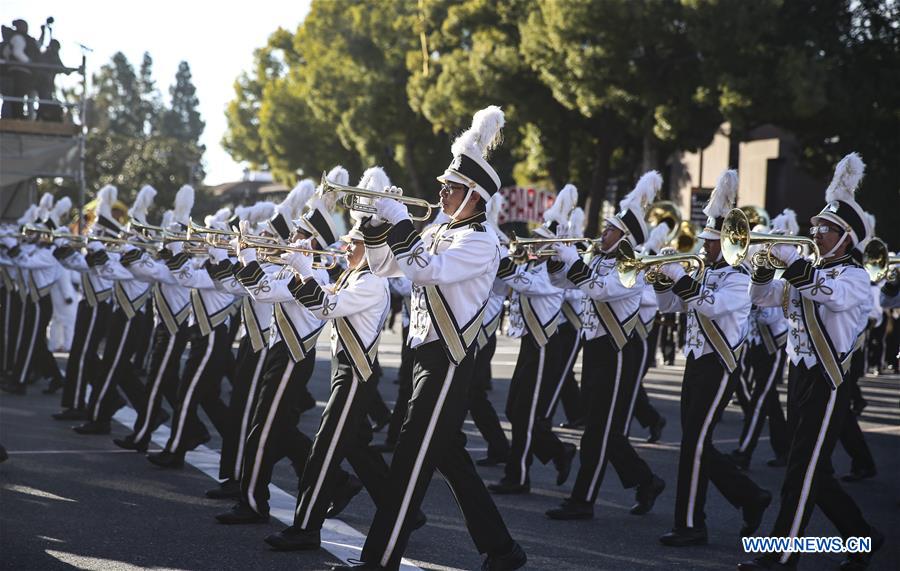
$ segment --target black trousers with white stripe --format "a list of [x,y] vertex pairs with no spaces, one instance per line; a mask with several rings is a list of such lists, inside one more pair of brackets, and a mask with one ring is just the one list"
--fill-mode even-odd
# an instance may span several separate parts
[[539,347],[532,335],[528,334],[521,338],[518,358],[511,382],[506,405],[506,415],[512,426],[512,434],[509,457],[505,465],[504,480],[519,484],[529,483],[529,471],[534,455],[544,464],[563,454],[564,445],[552,430],[552,416],[553,400],[561,383],[560,340],[557,335],[552,335],[544,347]]
[[[851,459],[851,472],[874,471],[876,467],[874,459],[855,414],[848,414],[845,420],[841,432],[840,440],[843,447]],[[864,349],[859,349],[851,358],[851,365],[844,382],[848,384],[852,401],[854,393],[859,391],[859,380],[865,372],[865,365],[866,361]]]
[[690,354],[687,358],[682,386],[681,403],[681,414],[682,436],[680,448],[674,522],[676,528],[705,528],[705,501],[707,488],[710,481],[716,486],[728,502],[737,507],[742,507],[755,500],[761,490],[745,473],[741,472],[729,457],[716,449],[712,444],[714,430],[735,389],[739,374],[739,368],[732,373],[727,371],[716,354],[710,353],[697,358]]
[[2,285],[5,282],[0,282],[0,331],[2,334],[0,341],[0,373],[5,373],[11,370],[13,365],[12,360],[13,353],[9,348],[11,336],[14,339],[13,331],[13,327],[18,327],[18,320],[13,320],[12,309],[13,297],[18,297],[15,291]]
[[99,352],[99,344],[104,339],[112,310],[109,303],[99,302],[92,308],[85,299],[78,306],[72,344],[67,363],[61,403],[63,409],[76,409],[80,410],[85,408],[89,383],[100,375],[103,367]]
[[631,408],[635,386],[642,364],[642,341],[637,335],[633,335],[620,352],[607,335],[586,342],[584,350],[584,375],[593,377],[585,429],[580,444],[581,464],[570,499],[582,502],[595,503],[608,463],[612,463],[623,485],[626,489],[651,482],[653,474],[646,462],[638,456],[628,439],[627,432],[631,416]]
[[358,380],[346,354],[342,352],[332,358],[331,392],[323,413],[320,425],[305,466],[300,482],[293,527],[305,530],[318,530],[322,527],[335,485],[340,483],[341,475],[340,464],[346,457],[377,506],[384,506],[387,496],[387,481],[389,469],[382,455],[369,447],[372,437],[372,429],[367,419],[367,413],[377,389],[376,385]]
[[160,418],[162,397],[166,398],[174,412],[178,408],[178,382],[180,375],[181,357],[187,345],[189,334],[189,329],[186,323],[181,325],[175,335],[171,335],[165,324],[161,322],[156,325],[153,336],[153,349],[151,354],[144,399],[144,407],[139,408],[132,435],[136,443],[148,444]]
[[497,413],[487,395],[488,388],[492,380],[491,361],[495,353],[496,345],[496,333],[489,338],[484,347],[478,350],[475,359],[474,377],[469,390],[469,411],[473,421],[487,443],[487,456],[494,458],[507,458],[511,446],[501,426]]
[[169,452],[179,454],[195,448],[200,442],[206,439],[206,428],[197,416],[197,406],[202,406],[204,411],[220,434],[227,434],[229,422],[228,408],[220,396],[220,386],[231,349],[228,343],[227,322],[216,327],[207,335],[203,335],[198,326],[194,325],[189,328],[189,337],[190,349],[188,359],[181,376],[178,391],[178,404],[172,423],[171,434],[165,449]]
[[262,374],[268,347],[264,346],[259,351],[253,352],[250,335],[244,335],[239,346],[236,371],[233,376],[232,387],[228,408],[230,419],[228,434],[223,434],[219,477],[224,480],[239,480],[244,457],[245,443],[250,430],[254,411],[262,381]]
[[46,323],[44,329],[40,327],[43,316],[52,309],[52,302],[49,295],[43,298],[37,303],[28,298],[22,303],[21,318],[17,347],[13,352],[14,362],[12,378],[13,382],[24,385],[28,380],[34,361],[34,357],[41,342],[46,348]]
[[97,379],[91,394],[88,409],[94,422],[108,422],[121,405],[122,401],[118,391],[120,387],[134,408],[139,411],[144,405],[143,386],[131,361],[137,344],[143,340],[137,318],[140,312],[133,318],[129,319],[123,311],[117,308],[112,312],[106,337],[100,375]]
[[750,352],[754,354],[748,358],[754,363],[754,375],[753,390],[749,404],[749,410],[745,418],[737,450],[748,457],[752,456],[763,428],[768,419],[771,447],[777,457],[786,457],[788,448],[787,424],[780,403],[777,388],[782,379],[786,357],[784,349],[779,349],[773,354],[769,354],[764,344],[751,346]]
[[397,569],[407,545],[414,521],[435,469],[445,478],[462,512],[469,532],[479,552],[493,554],[507,553],[512,547],[512,539],[503,520],[465,448],[466,438],[461,429],[467,412],[468,393],[474,366],[474,347],[470,347],[467,355],[457,367],[451,364],[441,341],[436,341],[414,348],[413,394],[390,468],[387,501],[376,512],[361,555],[362,560],[390,569]]
[[751,411],[751,403],[755,365],[753,352],[745,349],[741,354],[738,370],[737,383],[734,391],[734,395],[745,417],[750,415]]
[[635,401],[633,407],[633,418],[637,420],[642,427],[646,428],[655,425],[660,421],[661,415],[649,400],[649,397],[643,385],[643,381],[649,369],[655,360],[656,350],[661,326],[654,322],[653,328],[644,341],[643,352],[643,368],[637,385]]
[[242,500],[257,513],[268,514],[268,487],[275,464],[283,458],[289,458],[297,475],[301,477],[312,443],[297,427],[304,398],[307,393],[306,387],[315,367],[315,349],[311,350],[301,362],[294,362],[287,347],[282,340],[271,347],[265,360],[261,387],[249,433],[245,445],[241,482]]
[[153,306],[155,301],[152,295],[145,303],[144,310],[134,317],[140,320],[136,324],[143,333],[136,345],[135,351],[132,360],[137,371],[142,371],[149,370],[150,362],[153,352],[153,345],[155,341],[155,335],[153,335],[154,325],[154,315]]
[[7,290],[4,300],[9,304],[4,306],[3,321],[4,329],[5,333],[2,342],[4,349],[5,360],[3,364],[2,372],[12,374],[15,368],[17,357],[17,351],[20,340],[23,335],[24,323],[24,303],[16,290]]
[[63,378],[57,363],[48,345],[48,329],[53,313],[52,297],[48,294],[38,302],[39,315],[37,319],[37,327],[31,363],[31,369],[34,374],[28,373],[35,378],[49,377],[52,381],[62,384]]
[[560,340],[560,352],[562,360],[562,382],[560,387],[558,400],[561,404],[567,420],[571,422],[582,419],[586,415],[585,406],[582,397],[582,392],[575,378],[574,366],[582,346],[581,332],[568,322],[559,324],[557,334]]
[[[789,415],[788,426],[791,438],[787,469],[781,491],[781,502],[775,524],[769,536],[802,537],[814,507],[819,507],[844,538],[852,536],[870,537],[871,529],[856,503],[835,478],[831,462],[831,456],[845,421],[849,414],[849,386],[843,382],[837,390],[833,389],[819,367],[808,368],[802,363],[793,369],[788,388]],[[796,563],[798,554],[774,554],[783,563]]]

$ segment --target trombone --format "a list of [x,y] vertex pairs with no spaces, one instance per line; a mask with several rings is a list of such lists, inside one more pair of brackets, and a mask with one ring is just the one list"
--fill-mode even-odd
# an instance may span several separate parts
[[689,266],[688,270],[695,266],[698,274],[703,272],[705,265],[703,260],[699,255],[691,254],[637,255],[629,242],[623,240],[620,244],[616,254],[615,266],[621,283],[628,288],[632,288],[636,284],[638,275],[641,271],[645,271],[645,282],[651,284],[670,285],[673,281],[660,271],[661,266],[668,263],[679,263]]
[[900,256],[891,256],[885,243],[880,238],[874,238],[865,246],[863,257],[863,265],[869,275],[871,282],[877,282],[886,279],[893,282],[897,278],[900,264]]
[[337,266],[339,258],[346,258],[349,253],[338,250],[325,249],[319,250],[281,244],[275,239],[262,236],[244,234],[240,231],[236,233],[238,246],[236,253],[243,249],[260,249],[260,258],[269,263],[280,265],[286,264],[280,257],[280,253],[293,252],[315,256],[319,256],[326,261],[313,260],[312,268],[330,270]]
[[344,194],[340,199],[342,205],[349,210],[376,215],[377,211],[373,203],[376,198],[391,198],[408,205],[425,209],[425,212],[417,216],[411,214],[410,219],[418,221],[425,221],[431,218],[432,210],[441,208],[440,203],[433,204],[424,199],[395,194],[338,184],[328,180],[324,171],[320,183],[320,191],[323,195],[329,192],[339,192]]
[[523,264],[533,259],[549,258],[555,255],[555,251],[547,247],[555,243],[566,244],[586,244],[586,250],[592,249],[594,241],[588,238],[519,238],[514,235],[509,243],[509,257],[514,263]]
[[[723,222],[721,232],[721,247],[723,258],[732,266],[737,266],[743,263],[749,255],[751,264],[756,267],[763,267],[773,269],[786,269],[786,264],[774,256],[771,251],[772,246],[779,244],[785,244],[808,247],[813,256],[813,263],[818,264],[822,258],[815,241],[810,238],[798,236],[791,236],[752,232],[750,223],[745,212],[735,207],[728,213]],[[749,247],[753,245],[761,245],[763,248],[750,255]]]

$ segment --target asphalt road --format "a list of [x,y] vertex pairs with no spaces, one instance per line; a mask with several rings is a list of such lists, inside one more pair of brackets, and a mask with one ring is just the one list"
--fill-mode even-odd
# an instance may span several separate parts
[[[114,424],[112,436],[79,436],[70,430],[71,423],[51,420],[59,399],[40,394],[42,386],[32,385],[27,396],[0,395],[0,442],[10,451],[10,460],[0,465],[0,569],[323,569],[340,560],[333,552],[352,555],[366,532],[375,508],[365,493],[358,495],[337,521],[329,520],[330,549],[306,553],[275,553],[261,539],[284,526],[274,518],[271,524],[236,527],[218,525],[212,517],[231,505],[207,499],[202,494],[215,483],[202,469],[215,461],[220,444],[216,438],[202,451],[188,458],[196,464],[177,471],[158,470],[140,454],[118,450],[110,439],[130,432],[124,425]],[[607,471],[593,521],[553,522],[543,514],[568,494],[569,486],[556,487],[554,468],[537,463],[533,469],[531,495],[494,497],[511,531],[529,554],[528,569],[730,569],[746,558],[738,538],[741,516],[711,486],[706,506],[711,543],[705,547],[674,549],[661,546],[656,538],[672,526],[679,433],[678,408],[681,365],[651,369],[645,382],[653,403],[670,420],[660,443],[645,444],[645,433],[636,422],[632,428],[633,443],[668,486],[652,513],[642,517],[628,515],[634,492],[623,490],[613,470]],[[869,403],[861,422],[879,467],[878,477],[846,486],[870,521],[889,536],[886,546],[876,557],[871,569],[896,569],[900,556],[900,408],[900,380],[897,376],[867,377],[861,385]],[[478,569],[481,560],[469,538],[451,493],[437,476],[433,481],[423,507],[429,518],[428,525],[414,534],[406,554],[411,564],[428,569]],[[320,407],[303,415],[300,429],[313,436],[328,389],[327,335],[322,334],[316,371],[309,386]],[[495,383],[490,397],[501,412],[517,352],[516,341],[501,340],[494,362]],[[399,338],[395,333],[383,336],[380,358],[386,374],[379,389],[390,406],[397,396],[393,380],[399,360]],[[771,454],[766,437],[759,445],[750,474],[756,482],[778,495],[783,471],[764,466]],[[740,431],[740,411],[731,405],[717,429],[714,440],[723,452],[733,449]],[[804,555],[800,569],[836,569],[843,556],[838,554]],[[273,484],[293,497],[298,482],[286,461],[277,466]],[[817,511],[807,531],[808,535],[835,536],[837,530]],[[466,423],[470,451],[475,458],[484,454],[484,443],[470,421]],[[846,473],[850,462],[840,445],[833,457],[837,474]],[[482,467],[481,474],[488,481],[499,479],[502,470]],[[577,444],[579,432],[559,429],[560,438]],[[777,509],[773,503],[760,530],[770,529]],[[289,514],[293,499],[284,494],[282,516]]]

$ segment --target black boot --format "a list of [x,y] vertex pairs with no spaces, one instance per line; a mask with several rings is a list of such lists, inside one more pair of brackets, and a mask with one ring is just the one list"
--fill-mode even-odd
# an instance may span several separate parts
[[164,450],[162,451],[148,454],[147,459],[153,464],[163,468],[182,468],[184,464],[184,453],[174,453]]
[[321,543],[319,530],[303,530],[291,526],[279,532],[270,535],[265,538],[265,542],[271,546],[276,551],[295,551],[314,550],[319,549]]
[[654,505],[657,498],[665,490],[665,482],[660,478],[654,475],[649,483],[643,485],[639,485],[635,493],[636,502],[629,512],[633,515],[643,515],[649,512]]
[[114,438],[113,441],[118,447],[128,450],[132,450],[141,453],[146,452],[148,448],[148,444],[144,442],[139,443],[135,442],[133,435],[129,435],[123,438]]
[[576,454],[577,448],[574,444],[568,443],[563,444],[563,449],[558,457],[554,459],[554,465],[556,466],[558,474],[556,482],[557,486],[563,485],[569,477],[573,460]]
[[654,443],[660,440],[664,428],[667,422],[665,417],[659,416],[657,422],[652,425],[649,429],[650,433],[647,439],[647,443]]
[[220,485],[205,492],[205,497],[212,499],[239,499],[241,493],[239,480],[227,479],[219,484]]
[[111,430],[110,421],[90,421],[86,423],[72,428],[77,433],[85,435],[106,435],[110,433]]
[[588,502],[569,499],[565,499],[559,508],[551,509],[545,512],[547,517],[556,520],[583,520],[592,519],[594,514],[593,505]]
[[685,528],[676,528],[658,538],[662,544],[669,546],[679,547],[699,545],[706,545],[708,541],[707,531],[705,527]]
[[771,493],[765,490],[760,489],[755,498],[750,502],[742,507],[743,520],[744,522],[740,532],[742,537],[748,537],[754,534],[761,524],[763,515],[768,507],[771,503],[772,499]]
[[506,552],[498,555],[492,554],[488,554],[481,567],[481,571],[511,571],[523,567],[527,561],[527,556],[523,549],[517,542],[513,542],[512,547]]
[[239,502],[230,510],[215,516],[216,520],[223,524],[232,525],[266,523],[270,520],[268,513],[264,514],[260,514],[242,502]]

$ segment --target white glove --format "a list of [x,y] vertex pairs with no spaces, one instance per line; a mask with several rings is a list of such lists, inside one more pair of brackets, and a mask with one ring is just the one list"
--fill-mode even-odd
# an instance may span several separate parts
[[137,247],[134,246],[130,244],[126,244],[122,246],[122,252],[125,253],[137,250]]
[[179,254],[183,251],[184,243],[179,241],[174,241],[176,242],[171,242],[165,246],[168,249],[175,255]]
[[580,258],[577,248],[574,246],[558,242],[554,242],[551,246],[555,252],[555,258],[567,265],[571,265]]
[[789,266],[800,257],[796,246],[785,244],[776,244],[771,247],[771,252],[773,256],[779,259]]
[[[375,201],[375,206],[378,216],[390,224],[396,224],[401,221],[409,218],[408,208],[403,203],[391,198],[380,198]],[[390,187],[393,189],[397,187]]]
[[210,258],[213,262],[218,263],[226,259],[227,253],[225,249],[212,247],[208,251]]
[[87,245],[87,249],[91,252],[95,252],[104,249],[104,245],[100,242],[99,242],[95,240],[93,241],[89,241]]
[[0,243],[1,241],[7,248],[11,249],[15,247],[17,243],[15,239],[10,237],[7,237],[0,239]]
[[684,267],[679,263],[673,263],[675,262],[663,264],[658,270],[674,282],[676,282],[686,274]]
[[248,265],[252,262],[257,261],[257,252],[255,248],[244,248],[239,251],[237,256],[240,263],[244,265]]
[[309,255],[296,252],[286,252],[279,257],[297,272],[300,276],[305,278],[312,275],[312,257]]

